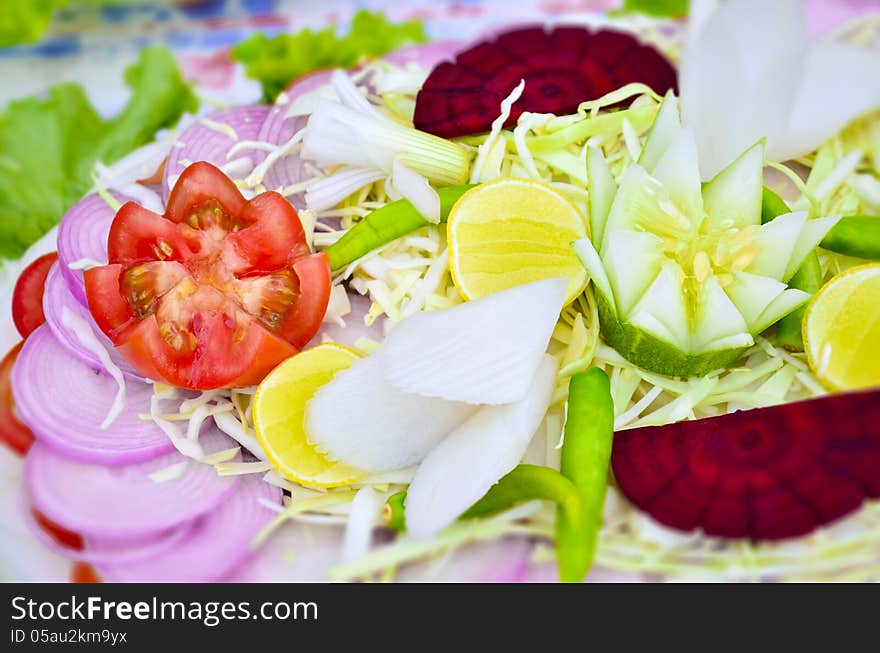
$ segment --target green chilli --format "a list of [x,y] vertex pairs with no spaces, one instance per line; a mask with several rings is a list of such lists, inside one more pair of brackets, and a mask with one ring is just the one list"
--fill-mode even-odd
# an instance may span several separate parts
[[[778,343],[788,349],[795,351],[803,351],[804,347],[802,327],[806,306],[801,306],[782,318],[777,324],[777,339]],[[824,282],[820,262],[815,251],[810,253],[796,273],[787,284],[791,287],[812,294],[818,292]]]
[[790,209],[785,201],[775,192],[765,186],[762,193],[761,220],[762,224],[769,222],[780,215],[790,212]]
[[[408,200],[401,199],[374,211],[345,233],[340,240],[325,249],[332,270],[337,271],[356,261],[368,253],[431,223],[418,212]],[[455,202],[474,185],[461,185],[437,189],[441,204],[441,221],[446,221]]]
[[880,216],[848,216],[842,218],[820,243],[822,248],[841,254],[871,260],[880,260]]
[[[613,441],[614,409],[608,375],[598,367],[572,376],[569,386],[569,394],[561,460],[561,473],[572,482],[579,492],[583,509],[583,519],[572,523],[561,510],[557,517],[557,537],[574,541],[578,546],[573,551],[565,550],[570,556],[564,565],[573,579],[583,579],[593,564],[607,487],[607,480]],[[560,560],[560,570],[564,566]]]
[[[803,351],[802,323],[806,307],[802,306],[782,318],[777,323],[776,339],[778,343],[788,349],[798,351]],[[813,294],[818,291],[823,282],[821,267],[816,251],[812,251],[805,259],[801,266],[788,283],[789,287]],[[762,224],[770,221],[779,216],[791,211],[784,200],[771,190],[764,186],[762,197]]]
[[[822,248],[839,254],[871,260],[880,260],[880,216],[860,216],[844,216],[828,233],[820,244]],[[791,211],[786,203],[775,192],[764,186],[762,197],[762,223],[766,223],[778,216]]]
[[403,532],[406,530],[405,513],[405,507],[406,491],[400,491],[390,496],[387,500],[382,513],[383,519],[387,527],[398,532]]
[[540,499],[553,501],[558,505],[555,535],[559,579],[564,582],[582,582],[592,565],[602,517],[613,438],[613,404],[608,376],[598,367],[571,377],[560,474],[547,467],[521,464],[503,478],[461,517],[468,518],[480,517],[495,513],[527,500]]
[[559,579],[564,582],[581,582],[586,574],[583,563],[584,551],[583,536],[588,533],[590,520],[584,509],[584,503],[578,490],[573,482],[552,468],[528,464],[520,464],[500,480],[478,501],[462,515],[462,520],[488,516],[524,502],[537,499],[553,501],[557,506],[557,515],[555,541]]

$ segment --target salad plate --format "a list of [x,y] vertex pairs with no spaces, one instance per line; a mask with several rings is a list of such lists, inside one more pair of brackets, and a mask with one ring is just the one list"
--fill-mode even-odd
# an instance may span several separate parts
[[[207,103],[165,49],[146,48],[124,76],[132,97],[114,117],[101,116],[71,84],[9,105],[0,121],[1,214],[29,214],[0,228],[4,266],[0,419],[4,528],[0,533],[3,580],[137,582],[485,582],[878,580],[880,527],[880,25],[877,13],[858,12],[834,31],[817,38],[803,2],[692,2],[689,14],[670,18],[615,12],[570,20],[499,24],[464,40],[429,39],[421,25],[361,11],[349,29],[250,37],[231,50],[255,96],[245,101]],[[4,120],[22,134],[54,129],[51,144],[13,149]],[[20,191],[20,170],[63,192],[48,199]],[[325,47],[313,63],[300,52]]]

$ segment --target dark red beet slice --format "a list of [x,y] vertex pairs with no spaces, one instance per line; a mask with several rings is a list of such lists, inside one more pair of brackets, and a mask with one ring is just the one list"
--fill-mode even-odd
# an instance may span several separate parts
[[581,102],[595,99],[628,83],[643,82],[662,95],[669,89],[678,90],[675,68],[653,47],[643,44],[630,34],[608,30],[592,31],[584,27],[558,27],[549,31],[540,26],[520,28],[500,34],[494,40],[481,42],[458,54],[455,63],[442,63],[431,72],[417,98],[414,120],[416,128],[444,137],[453,137],[487,131],[500,111],[500,104],[523,78],[526,83],[522,97],[513,105],[507,126],[512,126],[523,111],[563,114],[574,112]]
[[778,540],[804,535],[857,509],[866,498],[880,498],[880,390],[837,395],[669,425],[619,431],[615,436],[611,463],[618,485],[631,502],[666,526],[685,531],[699,529],[712,536],[758,540]]

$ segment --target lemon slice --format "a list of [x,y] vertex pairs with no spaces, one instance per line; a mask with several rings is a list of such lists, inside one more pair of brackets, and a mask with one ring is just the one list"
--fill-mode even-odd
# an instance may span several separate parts
[[808,306],[804,317],[803,330],[805,349],[809,364],[823,383],[832,390],[853,390],[880,386],[880,275],[880,263],[873,263],[852,268],[836,276],[819,290]]
[[364,477],[365,472],[329,458],[311,443],[304,428],[304,418],[306,405],[320,387],[328,383],[336,373],[349,367],[361,357],[357,352],[336,343],[325,343],[306,350],[280,364],[261,382],[254,396],[253,415],[257,438],[274,467],[286,477],[301,484],[318,487],[335,487],[348,485]]
[[447,224],[450,270],[454,284],[465,299],[470,300],[530,282],[557,277],[566,277],[569,281],[565,303],[573,301],[585,288],[589,276],[570,246],[573,242],[588,236],[587,223],[579,209],[561,193],[546,184],[527,179],[503,178],[477,186],[463,195],[451,210]]

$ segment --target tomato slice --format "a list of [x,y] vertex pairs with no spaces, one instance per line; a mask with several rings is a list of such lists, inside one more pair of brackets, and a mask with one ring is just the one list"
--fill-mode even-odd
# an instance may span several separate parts
[[77,562],[72,565],[70,579],[70,583],[87,584],[102,583],[101,579],[94,567],[88,564],[80,562]]
[[311,253],[297,211],[283,196],[269,191],[246,201],[234,183],[213,165],[199,161],[187,167],[171,192],[164,217],[131,202],[120,208],[111,227],[108,243],[109,264],[85,271],[86,294],[94,320],[133,366],[148,378],[178,386],[200,390],[257,384],[270,370],[304,346],[317,333],[329,302],[331,278],[327,256]]
[[49,270],[58,258],[57,252],[51,252],[40,257],[27,266],[19,277],[15,286],[12,298],[12,310],[14,324],[23,338],[27,338],[35,329],[45,322],[45,317],[43,309],[43,294],[45,283]]
[[34,508],[31,508],[31,513],[37,524],[59,544],[69,549],[76,551],[84,551],[85,545],[82,536],[63,527],[51,520]]
[[15,415],[10,375],[15,361],[22,347],[23,342],[12,348],[0,362],[0,441],[20,455],[25,455],[35,439],[31,430],[19,420]]
[[166,156],[154,172],[148,177],[137,179],[136,183],[143,185],[160,184],[163,182],[165,170],[166,169],[168,157]]

